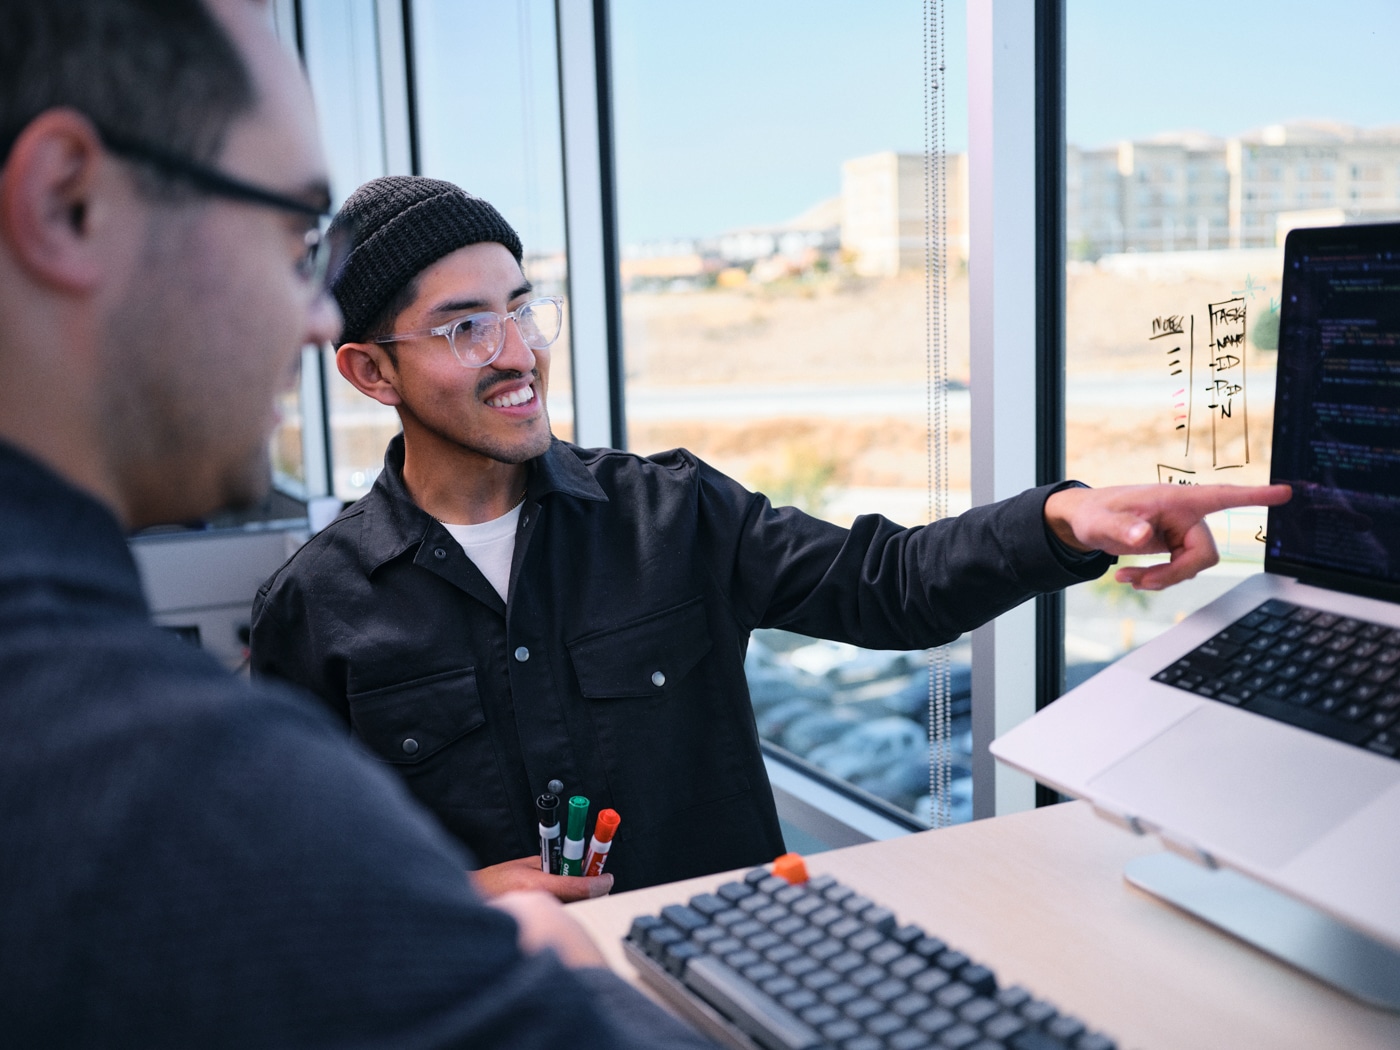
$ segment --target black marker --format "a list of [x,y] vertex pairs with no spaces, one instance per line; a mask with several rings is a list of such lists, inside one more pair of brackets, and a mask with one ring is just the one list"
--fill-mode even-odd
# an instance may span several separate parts
[[539,824],[541,866],[543,872],[549,874],[561,874],[561,854],[560,827],[557,814],[559,803],[558,796],[547,791],[536,798],[536,805]]

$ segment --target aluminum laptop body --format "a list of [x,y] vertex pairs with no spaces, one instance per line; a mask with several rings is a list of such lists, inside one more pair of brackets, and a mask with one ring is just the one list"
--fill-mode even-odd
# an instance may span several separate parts
[[[1348,699],[1321,700],[1299,683],[1318,679],[1304,663],[1289,686],[1272,679],[1268,692],[1244,698],[1220,687],[1164,684],[1165,669],[1189,665],[1198,648],[1229,650],[1210,641],[1221,635],[1265,645],[1252,630],[1225,630],[1247,616],[1263,628],[1308,618],[1375,639],[1361,647],[1385,660],[1400,661],[1400,579],[1400,224],[1293,230],[1285,245],[1271,479],[1294,485],[1291,503],[1269,510],[1265,570],[1126,656],[992,743],[995,757],[1066,794],[1089,800],[1101,813],[1136,830],[1154,833],[1176,854],[1243,873],[1390,947],[1400,950],[1400,761],[1393,746],[1400,724],[1363,733],[1360,722],[1381,726],[1400,699],[1400,673],[1390,678],[1387,664],[1354,680],[1377,688],[1346,687],[1368,700],[1343,711],[1366,713],[1341,740],[1314,730],[1324,724],[1321,707]],[[1271,600],[1283,619],[1254,616],[1252,612]],[[1306,625],[1282,632],[1307,642]]]

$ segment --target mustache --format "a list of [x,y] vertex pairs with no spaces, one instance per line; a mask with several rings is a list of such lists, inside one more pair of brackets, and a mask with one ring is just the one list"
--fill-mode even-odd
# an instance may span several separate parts
[[479,381],[476,390],[479,398],[485,398],[489,391],[497,386],[513,382],[528,377],[537,382],[540,377],[538,369],[534,369],[527,373],[516,370],[499,373],[490,377],[486,377]]

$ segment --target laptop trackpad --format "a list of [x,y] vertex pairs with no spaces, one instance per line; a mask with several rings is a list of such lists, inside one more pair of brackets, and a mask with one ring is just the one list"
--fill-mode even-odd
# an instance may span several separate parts
[[1276,868],[1400,779],[1400,769],[1385,768],[1395,763],[1368,761],[1349,747],[1212,702],[1207,703],[1089,781],[1089,797],[1146,820],[1209,851],[1267,868]]

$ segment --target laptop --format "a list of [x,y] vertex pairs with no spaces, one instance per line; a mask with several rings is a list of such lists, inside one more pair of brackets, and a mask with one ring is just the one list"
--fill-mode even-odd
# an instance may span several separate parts
[[1400,224],[1293,230],[1285,243],[1271,478],[1294,486],[1290,503],[1269,509],[1263,570],[1051,704],[991,744],[995,758],[1066,794],[1089,800],[1099,813],[1136,831],[1157,834],[1170,850],[1204,865],[1239,871],[1391,948],[1400,948],[1400,474]]

